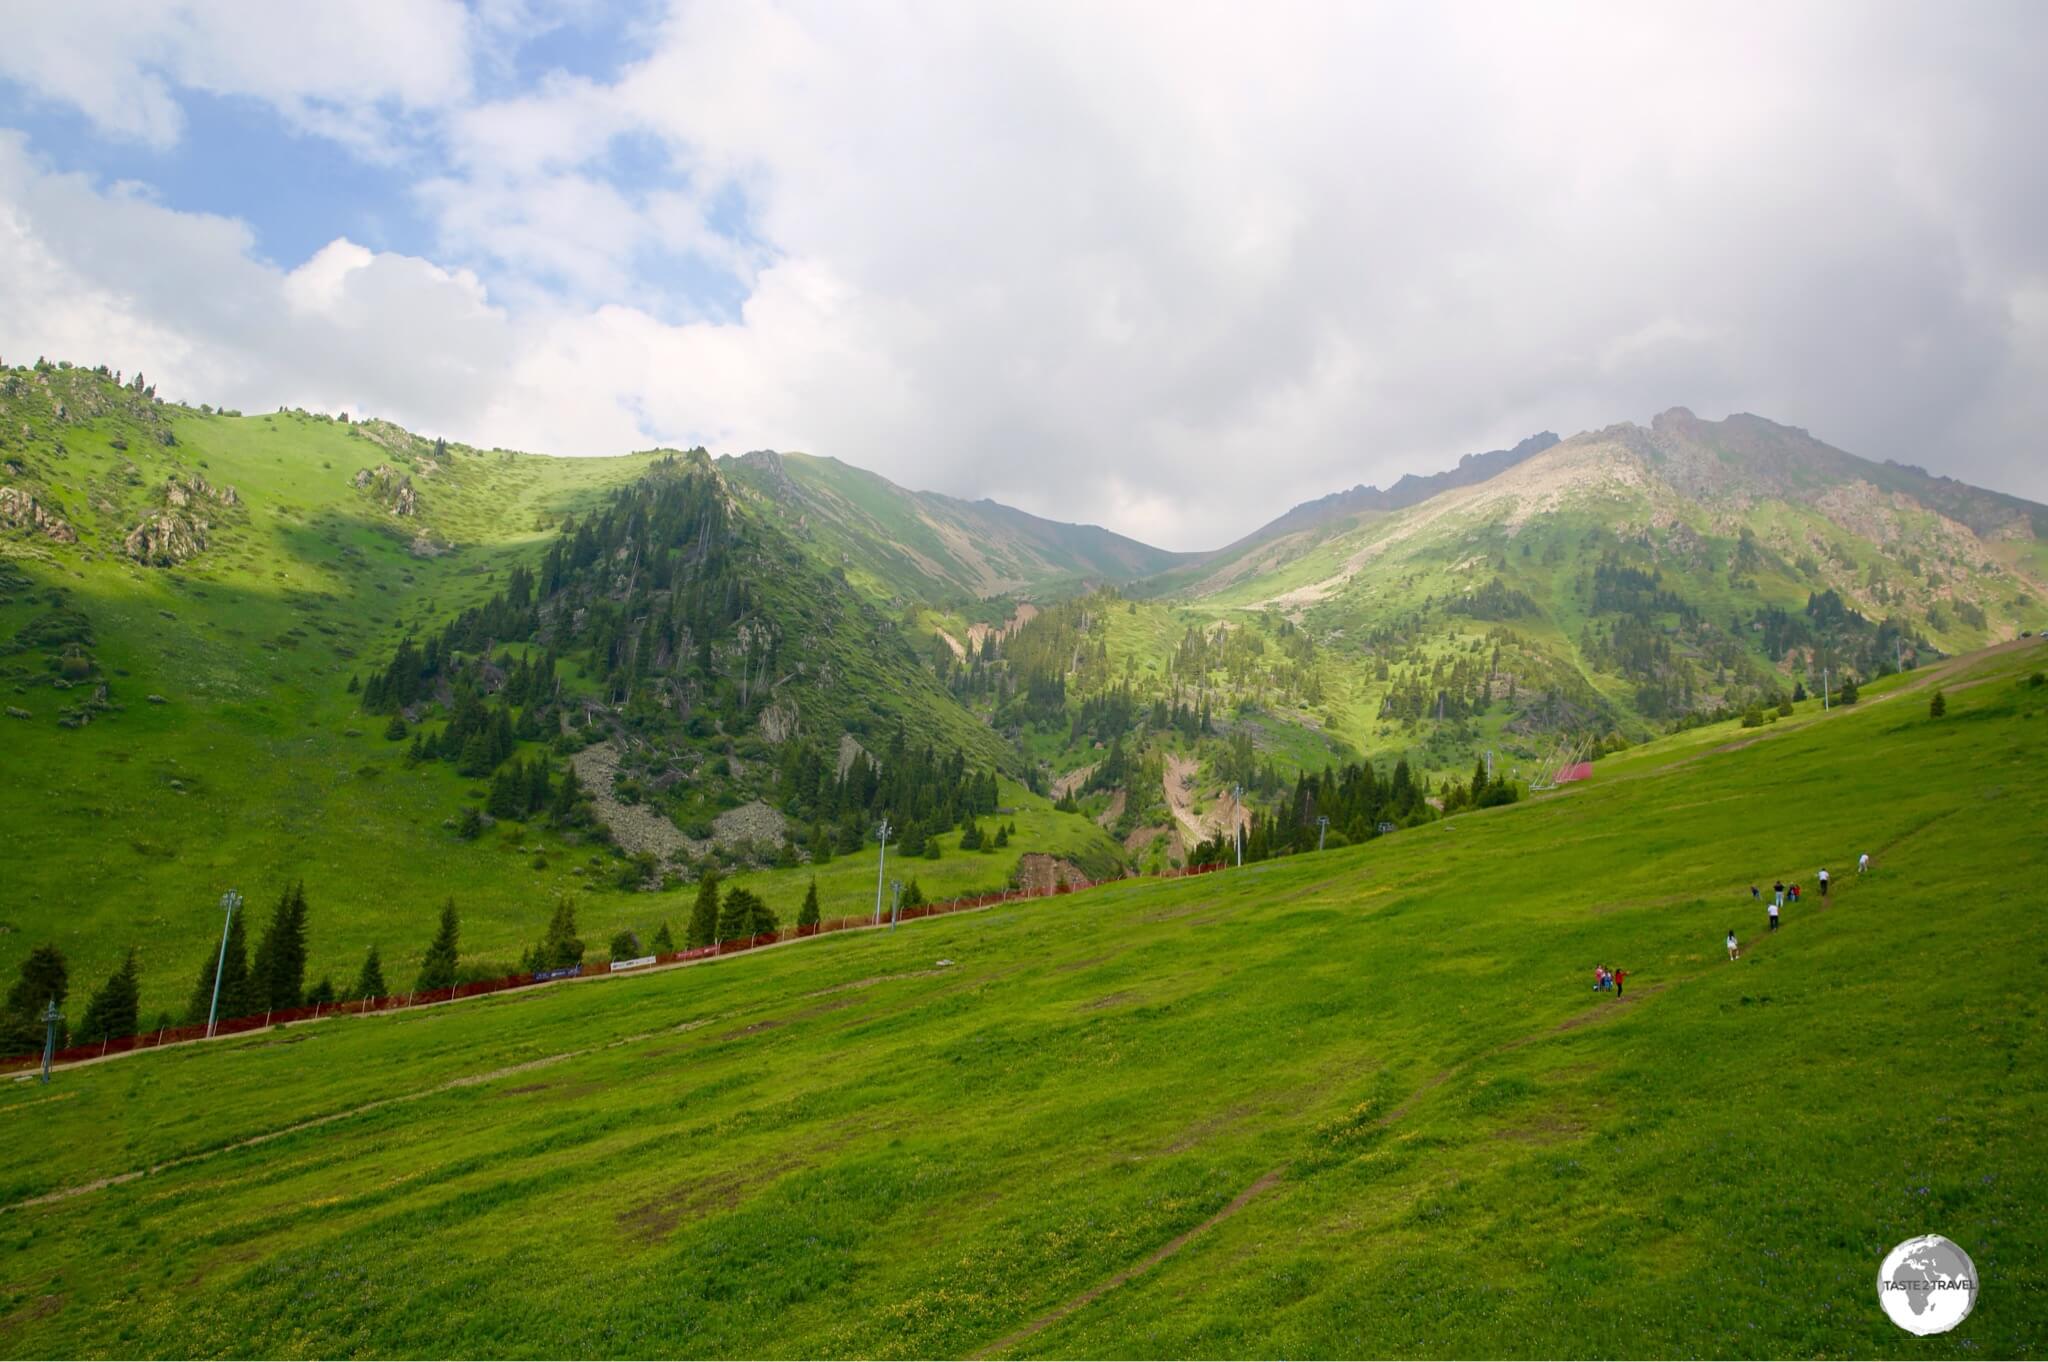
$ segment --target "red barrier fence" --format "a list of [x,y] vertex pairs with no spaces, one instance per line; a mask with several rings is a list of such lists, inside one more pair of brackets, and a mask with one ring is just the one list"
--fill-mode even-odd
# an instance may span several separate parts
[[[275,1025],[342,1015],[360,1015],[434,1004],[579,977],[614,976],[609,960],[564,970],[475,981],[446,988],[274,1011],[217,1022],[211,1030],[215,1036],[242,1034]],[[634,970],[654,968],[716,956],[730,955],[787,941],[878,925],[873,914],[832,920],[686,950],[658,954]],[[209,1027],[200,1024],[163,1028],[138,1035],[69,1047],[55,1053],[53,1063],[60,1065],[206,1038]],[[902,909],[896,916],[900,922],[1075,892],[1063,882],[1053,888],[1012,890]],[[38,1052],[0,1060],[0,1073],[39,1068],[43,1056]],[[1160,872],[1157,878],[1178,878],[1224,870],[1225,862]]]

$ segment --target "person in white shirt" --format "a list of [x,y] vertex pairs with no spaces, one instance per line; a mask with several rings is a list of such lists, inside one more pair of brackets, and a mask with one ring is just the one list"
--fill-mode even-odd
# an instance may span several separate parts
[[1825,903],[1829,893],[1830,876],[1826,868],[1821,868],[1818,873],[1818,880],[1822,897]]
[[1727,932],[1726,941],[1729,957],[1733,961],[1739,957],[1739,947],[1735,932],[1731,929]]
[[1768,908],[1768,926],[1770,931],[1778,930],[1780,919],[1780,906],[1774,901]]
[[1870,859],[1868,852],[1859,855],[1858,868],[1859,875],[1867,871]]

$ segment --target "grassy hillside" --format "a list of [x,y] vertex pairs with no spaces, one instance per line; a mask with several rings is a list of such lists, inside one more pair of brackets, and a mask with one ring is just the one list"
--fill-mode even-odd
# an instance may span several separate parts
[[[382,1019],[336,1022],[92,1065],[0,1093],[11,1137],[0,1173],[0,1348],[12,1356],[91,1354],[1130,1355],[2037,1355],[2044,1347],[2044,1094],[2043,957],[2029,906],[2048,863],[2048,688],[2034,683],[2048,651],[2031,643],[1947,671],[1945,718],[1928,717],[1929,675],[1878,686],[1858,705],[1753,731],[1723,724],[1634,749],[1566,793],[1197,881],[1119,885],[1057,901],[812,942],[650,977],[569,986]],[[1978,1308],[1956,1335],[1915,1341],[1882,1317],[1871,1284],[1889,1246],[1926,1231],[1954,1237],[1983,1274]],[[1808,900],[1770,937],[1747,886],[1825,866],[1839,877],[1831,904]],[[1631,971],[1622,999],[1588,991],[1599,962]]]
[[[381,946],[391,980],[411,981],[441,900],[453,895],[464,917],[465,969],[503,972],[536,937],[557,895],[576,894],[584,933],[599,948],[621,927],[645,931],[673,910],[673,894],[622,892],[618,852],[544,818],[502,822],[471,842],[455,834],[461,810],[483,804],[489,782],[441,761],[414,765],[347,683],[383,669],[403,637],[427,638],[540,562],[567,517],[587,519],[669,456],[557,459],[424,441],[388,425],[285,412],[246,416],[176,407],[94,371],[50,366],[0,374],[0,514],[0,689],[7,693],[0,819],[9,830],[8,894],[0,905],[0,969],[10,977],[30,948],[51,940],[67,953],[82,998],[133,945],[141,952],[144,1021],[180,1011],[219,934],[218,895],[239,887],[260,921],[287,882],[303,878],[312,907],[311,981],[327,974],[345,986],[372,943]],[[879,751],[896,719],[993,764],[1003,753],[985,728],[949,701],[884,618],[851,593],[783,563],[778,571],[752,571],[785,660],[804,662],[811,674],[790,686],[805,736],[829,746],[853,723]],[[623,775],[650,784],[673,751],[696,753],[697,775],[661,796],[684,821],[708,818],[771,787],[775,750],[751,714],[745,728],[678,735],[671,711],[632,711],[572,652],[560,664],[564,700],[597,705],[603,724],[619,723]],[[1012,789],[1021,836],[1007,854],[925,874],[927,888],[1005,880],[1020,853],[1040,848],[1102,862],[1115,854],[1097,829]],[[138,562],[128,536],[168,520],[175,565]],[[771,526],[750,526],[740,547],[754,553],[790,552]],[[517,742],[520,760],[564,759],[543,733]],[[446,706],[409,706],[411,723],[437,724]],[[728,714],[715,690],[702,700],[716,717]],[[722,639],[712,668],[730,673]],[[579,714],[578,743],[598,735]],[[779,895],[786,873],[762,873]]]
[[763,451],[721,460],[719,466],[821,562],[875,595],[903,604],[928,603],[966,606],[993,595],[1035,600],[1057,599],[1091,584],[1121,582],[1158,573],[1191,556],[1160,550],[1095,526],[1054,522],[986,500],[972,502],[932,493],[908,491],[877,475],[830,458]]

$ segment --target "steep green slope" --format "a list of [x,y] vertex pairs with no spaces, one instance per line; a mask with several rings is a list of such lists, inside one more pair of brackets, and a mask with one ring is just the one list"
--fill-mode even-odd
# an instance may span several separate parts
[[[1945,718],[1928,718],[1926,675],[1796,727],[1687,733],[1631,752],[1582,788],[1350,848],[1177,883],[1125,884],[1056,901],[809,943],[695,968],[123,1058],[3,1092],[6,1354],[941,1355],[2030,1355],[2040,1350],[2048,1163],[2037,1141],[2048,1084],[2042,957],[2028,903],[2048,863],[2048,688],[2032,683],[2048,653],[2032,643],[1949,671]],[[1928,1231],[1962,1243],[1982,1274],[1978,1307],[1956,1335],[1915,1343],[1880,1314],[1872,1284],[1887,1248]],[[1825,866],[1839,888],[1767,936],[1747,886]],[[1599,962],[1630,971],[1623,998],[1588,991]]]
[[[784,756],[799,745],[834,759],[843,736],[884,753],[897,726],[984,771],[1009,760],[989,730],[950,701],[886,617],[735,501],[724,531],[719,599],[689,603],[631,567],[679,548],[648,541],[645,490],[705,478],[711,498],[729,495],[699,456],[555,459],[424,441],[388,425],[283,412],[248,417],[172,406],[100,372],[46,365],[0,375],[0,683],[8,691],[0,817],[9,829],[8,897],[0,907],[0,969],[10,974],[33,946],[52,941],[68,954],[81,993],[107,975],[129,945],[140,947],[145,1021],[180,1012],[220,930],[216,899],[231,886],[247,894],[257,927],[286,882],[304,878],[314,914],[311,975],[346,984],[373,943],[395,983],[410,982],[441,901],[453,894],[464,916],[465,972],[512,968],[560,894],[575,893],[592,942],[675,915],[668,896],[620,890],[621,879],[673,885],[705,863],[764,868],[787,855],[754,804],[785,804]],[[600,806],[564,823],[523,810],[465,841],[462,811],[489,805],[494,782],[454,749],[441,761],[411,761],[408,741],[386,738],[395,711],[408,736],[447,738],[467,691],[511,730],[502,767],[577,764]],[[1020,843],[972,872],[976,888],[1003,882],[1022,853],[1039,848],[1113,864],[1100,830],[1010,786]],[[609,514],[607,552],[628,551],[616,582],[594,558],[538,594],[514,622],[483,607]],[[382,677],[405,638],[424,648],[467,611],[480,611],[450,666],[420,674],[419,692],[372,705],[349,685]],[[552,685],[511,706],[505,678],[552,658]],[[626,858],[596,835],[593,821],[613,823],[624,851],[654,855],[653,866]],[[714,820],[754,810],[730,838]]]
[[987,500],[972,502],[932,493],[906,491],[885,479],[830,458],[764,451],[720,460],[720,467],[822,562],[879,597],[903,603],[967,604],[991,595],[1053,600],[1088,583],[1118,583],[1162,571],[1189,556],[1156,549],[1098,527],[1054,522]]

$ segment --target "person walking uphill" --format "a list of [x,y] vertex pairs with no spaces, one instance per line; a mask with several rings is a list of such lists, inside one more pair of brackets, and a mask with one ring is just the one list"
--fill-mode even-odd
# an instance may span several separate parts
[[1739,957],[1739,947],[1737,938],[1733,929],[1729,929],[1726,936],[1726,944],[1730,960],[1733,961]]
[[1830,882],[1830,874],[1826,868],[1820,868],[1817,876],[1821,894],[1824,902],[1828,899]]
[[1774,932],[1778,929],[1780,921],[1780,909],[1778,904],[1774,902],[1768,906],[1768,930]]

